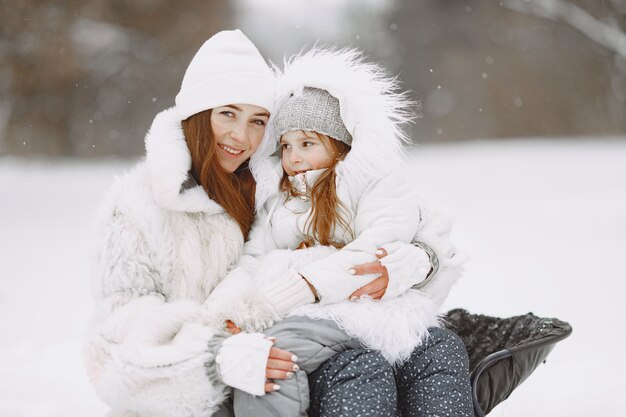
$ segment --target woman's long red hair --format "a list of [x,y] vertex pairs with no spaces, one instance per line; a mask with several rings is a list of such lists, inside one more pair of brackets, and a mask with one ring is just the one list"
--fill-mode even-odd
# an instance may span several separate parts
[[211,128],[211,110],[207,110],[200,113],[195,114],[182,121],[182,126],[187,145],[191,154],[192,164],[191,172],[197,183],[201,185],[211,199],[221,205],[224,209],[238,224],[246,240],[254,219],[254,199],[256,183],[248,167],[248,161],[244,162],[234,173],[230,173],[223,169],[217,157],[217,148]]

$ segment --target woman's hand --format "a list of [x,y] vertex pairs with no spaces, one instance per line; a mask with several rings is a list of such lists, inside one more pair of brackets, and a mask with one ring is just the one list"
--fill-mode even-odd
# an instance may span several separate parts
[[279,390],[280,386],[274,381],[292,378],[299,368],[296,363],[297,357],[290,352],[274,347],[275,337],[266,336],[260,333],[248,333],[242,332],[233,336],[229,336],[223,341],[216,354],[215,361],[218,374],[224,384],[257,396]]
[[[355,275],[376,274],[380,274],[380,276],[372,281],[368,284],[360,288],[354,292],[349,297],[350,301],[357,301],[361,296],[366,295],[374,299],[381,299],[385,293],[389,282],[389,278],[387,268],[382,265],[380,261],[373,262],[359,265],[353,268]],[[376,251],[375,255],[379,260],[386,256],[387,254],[386,250],[381,248]]]
[[[275,347],[271,347],[266,369],[266,377],[268,380],[265,385],[265,392],[268,393],[279,390],[280,386],[272,380],[280,379],[281,380],[293,378],[295,372],[299,370],[298,366],[295,362],[297,361],[297,357],[289,352]],[[275,339],[271,338],[273,342]]]
[[[266,379],[269,381],[265,383],[265,392],[268,393],[279,390],[281,386],[270,380],[281,379],[289,379],[293,377],[295,371],[300,370],[296,363],[297,357],[289,352],[275,347],[271,347],[269,353],[266,369]],[[230,320],[226,320],[226,328],[233,335],[241,332],[241,330],[235,323]],[[271,337],[267,337],[274,343],[276,338]]]

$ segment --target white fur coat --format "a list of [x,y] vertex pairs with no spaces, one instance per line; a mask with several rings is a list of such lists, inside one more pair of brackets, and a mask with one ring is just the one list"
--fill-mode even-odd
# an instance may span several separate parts
[[96,305],[85,346],[84,353],[88,373],[99,397],[111,407],[111,415],[151,417],[209,417],[224,399],[227,388],[215,378],[210,379],[205,364],[213,360],[215,353],[209,347],[210,341],[223,336],[208,324],[203,303],[240,255],[243,244],[242,234],[237,224],[198,186],[185,186],[191,162],[177,113],[174,107],[157,115],[146,138],[147,158],[117,181],[101,208],[97,219],[95,253],[92,275],[92,287]]

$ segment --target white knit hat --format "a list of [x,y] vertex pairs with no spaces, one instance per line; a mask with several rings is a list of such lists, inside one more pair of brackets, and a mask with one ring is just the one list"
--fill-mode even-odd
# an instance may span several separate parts
[[352,146],[352,137],[345,127],[341,117],[339,100],[331,95],[327,90],[309,87],[304,87],[301,93],[293,93],[276,109],[275,122],[276,137],[278,141],[282,135],[289,131],[298,130],[304,130],[311,131],[326,135],[336,140],[343,142],[349,146]]
[[275,83],[273,74],[255,46],[239,29],[219,32],[207,40],[198,51],[192,60],[185,73],[180,91],[176,97],[175,101],[182,120],[194,114],[223,105],[240,103],[260,106],[272,113],[274,103]]

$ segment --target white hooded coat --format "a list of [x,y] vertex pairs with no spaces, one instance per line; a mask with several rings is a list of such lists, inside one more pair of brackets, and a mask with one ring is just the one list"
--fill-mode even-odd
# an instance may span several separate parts
[[96,305],[84,352],[89,377],[99,397],[111,406],[113,416],[188,417],[209,417],[224,399],[228,388],[209,370],[219,343],[225,336],[207,325],[206,314],[203,303],[240,255],[243,245],[243,236],[237,223],[197,185],[189,183],[190,155],[184,138],[179,115],[175,107],[157,115],[146,138],[147,158],[115,183],[97,217],[95,251],[92,275],[92,287]]
[[210,417],[222,402],[228,389],[222,381],[230,382],[236,374],[253,370],[263,376],[242,388],[255,395],[264,394],[265,370],[271,342],[260,334],[237,335],[228,338],[221,326],[212,326],[203,303],[239,257],[243,246],[243,235],[237,223],[196,184],[189,172],[192,165],[181,122],[194,114],[216,107],[237,103],[260,106],[271,113],[275,94],[274,75],[253,43],[239,29],[218,32],[203,43],[187,68],[174,107],[157,114],[146,137],[146,159],[118,181],[108,195],[97,217],[92,278],[93,293],[96,305],[85,347],[86,368],[98,396],[112,408],[111,415],[132,417]]
[[[283,173],[278,150],[278,139],[270,122],[263,145],[251,161],[251,169],[257,181],[257,208],[260,214],[237,266],[212,294],[211,309],[219,320],[230,319],[245,330],[261,331],[281,318],[262,290],[271,280],[297,272],[313,285],[321,298],[321,304],[301,306],[289,314],[333,320],[345,331],[368,347],[379,350],[392,364],[404,361],[427,334],[428,327],[438,326],[438,312],[452,285],[460,276],[463,257],[455,251],[449,239],[453,220],[449,212],[435,207],[413,192],[414,185],[401,175],[404,165],[403,154],[406,138],[400,126],[411,118],[411,104],[403,94],[398,94],[396,80],[386,77],[379,67],[364,62],[362,56],[354,50],[314,49],[290,60],[278,80],[278,108],[290,94],[300,95],[305,86],[324,89],[339,100],[342,120],[352,138],[352,149],[336,168],[336,190],[354,239],[336,229],[332,240],[346,245],[339,251],[317,248],[310,250],[295,250],[305,234],[310,204],[295,197],[289,198],[278,190]],[[372,277],[356,277],[347,271],[355,265],[375,261],[374,250],[393,241],[425,243],[437,254],[440,265],[436,278],[419,290],[411,289],[413,276],[405,270],[401,278],[391,276],[384,302],[365,299],[356,303],[345,301],[353,291],[371,281]]]

